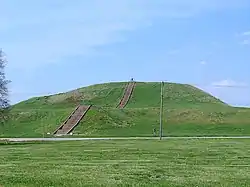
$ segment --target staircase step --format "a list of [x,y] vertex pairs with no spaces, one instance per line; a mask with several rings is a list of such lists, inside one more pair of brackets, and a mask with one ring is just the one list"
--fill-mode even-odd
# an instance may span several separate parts
[[124,108],[127,104],[131,96],[135,86],[135,82],[130,82],[125,89],[125,90],[124,94],[118,106],[118,108]]
[[67,134],[75,128],[88,111],[90,109],[91,105],[86,106],[84,105],[80,105],[75,109],[64,123],[58,128],[56,130],[54,133],[55,134]]

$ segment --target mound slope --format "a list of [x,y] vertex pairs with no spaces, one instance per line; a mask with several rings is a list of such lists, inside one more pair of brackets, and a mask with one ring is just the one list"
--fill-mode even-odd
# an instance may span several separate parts
[[[160,92],[160,83],[154,82],[137,82],[136,86],[128,103],[124,109],[117,109],[116,107],[122,96],[127,83],[122,81],[119,83],[113,83],[99,84],[77,89],[69,92],[47,96],[34,98],[24,101],[13,106],[11,112],[12,117],[8,122],[0,127],[0,136],[23,137],[40,137],[46,135],[47,132],[53,132],[67,117],[78,104],[93,105],[91,109],[86,116],[72,133],[82,136],[152,136],[152,128],[158,128],[159,118]],[[170,83],[165,83],[164,88],[164,135],[172,135],[176,136],[181,135],[241,135],[249,133],[250,113],[247,109],[234,108],[229,106],[218,99],[190,85]]]

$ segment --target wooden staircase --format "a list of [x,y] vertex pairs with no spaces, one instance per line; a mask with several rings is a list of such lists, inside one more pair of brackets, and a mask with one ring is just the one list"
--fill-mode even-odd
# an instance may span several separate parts
[[124,95],[123,96],[121,100],[120,101],[119,106],[118,104],[117,108],[124,108],[127,104],[131,96],[136,84],[134,81],[132,81],[128,83],[125,89]]
[[71,114],[65,121],[65,122],[58,127],[54,132],[54,135],[65,135],[70,133],[79,123],[86,114],[91,107],[91,105],[80,105],[75,108],[75,109]]

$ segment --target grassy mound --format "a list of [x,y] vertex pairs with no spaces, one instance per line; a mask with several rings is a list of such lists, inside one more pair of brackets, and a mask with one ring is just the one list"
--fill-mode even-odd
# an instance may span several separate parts
[[[116,107],[124,92],[124,89],[127,83],[124,82],[120,83],[114,83],[100,84],[74,90],[69,92],[53,95],[29,99],[13,106],[11,112],[11,118],[6,124],[0,125],[0,136],[19,137],[39,137],[43,136],[48,132],[53,132],[66,118],[77,104],[93,104],[92,108],[74,131],[74,136],[152,136],[153,127],[158,129],[159,119],[160,91],[160,83],[148,83],[138,82],[130,100],[125,109],[117,109]],[[192,86],[183,84],[165,83],[164,88],[164,135],[173,136],[191,136],[214,135],[246,135],[250,133],[250,110],[242,108],[234,108],[222,102],[216,98]]]
[[[201,106],[203,107],[208,106],[212,106],[215,104],[218,106],[226,106],[226,104],[212,96],[192,86],[183,84],[165,83],[163,92],[164,96],[164,103],[167,108],[184,108],[197,107]],[[138,108],[159,107],[160,105],[160,93],[161,85],[158,83],[137,83],[137,85],[128,106],[130,108]]]

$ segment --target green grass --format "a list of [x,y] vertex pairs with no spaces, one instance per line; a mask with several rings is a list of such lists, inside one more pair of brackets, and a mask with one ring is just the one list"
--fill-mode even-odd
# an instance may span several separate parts
[[13,144],[0,143],[0,185],[6,187],[31,187],[35,186],[40,187],[55,186],[66,187],[73,186],[141,186],[192,187],[197,186],[210,187],[233,187],[238,186],[245,187],[250,186],[250,178],[249,167],[250,159],[249,155],[250,145],[250,140],[193,140],[166,140],[160,141],[156,140],[104,141],[69,142],[41,143],[11,143]]
[[18,112],[12,113],[12,118],[5,124],[1,124],[0,127],[0,131],[2,134],[1,133],[0,137],[39,137],[43,136],[43,132],[47,133],[48,132],[53,132],[58,125],[64,121],[74,108],[62,108],[60,109],[43,109],[25,110]]
[[[117,109],[116,107],[123,94],[126,83],[111,83],[94,85],[64,93],[49,96],[34,98],[24,101],[13,106],[11,110],[11,119],[5,124],[0,126],[0,137],[42,137],[45,133],[54,131],[67,117],[77,104],[92,104],[93,106],[79,125],[75,128],[74,133],[77,136],[152,136],[153,128],[158,128],[159,120],[160,88],[160,83],[151,82],[149,83],[138,82],[130,100],[125,109]],[[250,135],[250,109],[238,108],[231,107],[210,95],[192,86],[183,84],[165,83],[164,90],[164,136],[203,136],[207,135],[212,136]]]
[[[164,103],[167,108],[188,108],[207,107],[209,106],[214,107],[214,105],[221,107],[228,107],[224,103],[208,94],[192,86],[183,84],[165,83],[163,92],[164,96]],[[154,82],[146,83],[142,83],[140,82],[136,84],[135,90],[129,103],[128,108],[138,108],[159,107],[160,105],[160,91],[161,87],[160,83]]]
[[[225,111],[208,111],[210,110],[200,111],[197,109],[175,109],[165,111],[164,114],[163,128],[165,136],[233,136],[250,135],[250,115],[248,110],[238,110],[232,109]],[[153,128],[159,129],[159,117],[158,119],[159,109],[125,109],[121,111],[114,109],[112,110],[91,110],[84,120],[75,129],[74,133],[84,136],[92,136],[96,137],[101,136],[149,136],[153,136]],[[241,123],[237,124],[239,119],[241,119]]]
[[[250,135],[250,116],[248,110],[232,108],[224,111],[211,111],[207,110],[201,111],[197,109],[170,109],[165,111],[164,114],[163,128],[165,136],[233,136]],[[132,109],[123,109],[125,110],[114,109],[92,108],[79,125],[74,129],[74,136],[94,137],[105,136],[119,137],[120,136],[153,136],[153,128],[159,129],[159,108],[141,109],[136,108]],[[65,109],[50,109],[30,110],[16,116],[10,123],[0,127],[1,132],[4,132],[1,137],[42,137],[44,132],[53,132],[60,123],[66,118],[73,108],[67,108]]]

